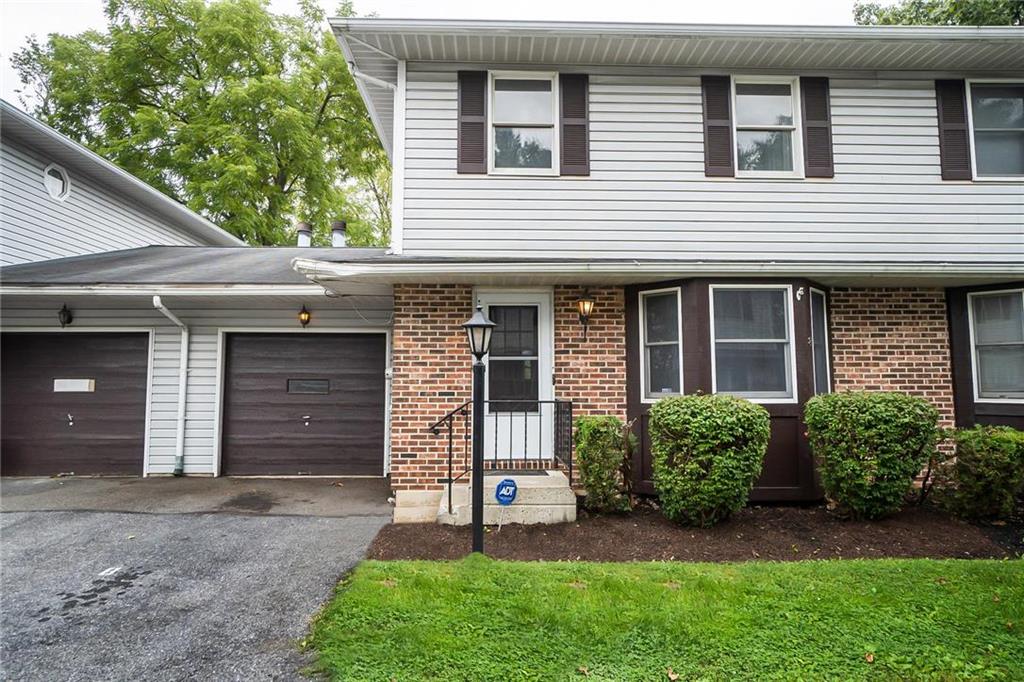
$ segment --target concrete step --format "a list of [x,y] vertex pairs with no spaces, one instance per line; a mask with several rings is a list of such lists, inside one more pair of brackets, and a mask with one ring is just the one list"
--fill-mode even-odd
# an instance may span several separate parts
[[[484,475],[484,524],[491,525],[514,523],[527,524],[550,524],[576,521],[576,497],[565,474],[559,471],[547,471],[540,475],[533,473],[520,475],[514,474]],[[469,483],[459,483],[452,487],[451,514],[449,510],[447,489],[442,495],[437,516],[438,522],[450,525],[469,525],[472,521],[471,487]],[[516,498],[511,505],[501,505],[496,501],[494,493],[499,483],[506,478],[514,480],[517,486]]]

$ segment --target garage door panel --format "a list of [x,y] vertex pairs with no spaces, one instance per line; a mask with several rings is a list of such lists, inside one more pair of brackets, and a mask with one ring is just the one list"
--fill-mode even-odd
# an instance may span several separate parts
[[384,334],[232,334],[227,338],[226,353],[222,456],[222,470],[227,475],[381,475],[383,467],[386,343]]
[[[4,333],[2,339],[2,470],[5,475],[50,475],[58,473],[138,475],[143,472],[146,386],[148,357],[148,335],[144,333],[56,333],[36,334]],[[93,391],[58,392],[54,390],[54,379],[90,379],[94,381]]]

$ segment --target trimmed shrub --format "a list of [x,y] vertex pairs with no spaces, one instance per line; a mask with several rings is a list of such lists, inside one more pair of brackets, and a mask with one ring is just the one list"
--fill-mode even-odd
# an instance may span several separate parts
[[875,519],[895,512],[900,508],[915,479],[933,453],[938,433],[938,412],[927,400],[899,392],[843,392],[817,396],[808,401],[804,411],[811,447],[817,461],[826,496],[839,512],[854,518]]
[[1005,426],[977,426],[970,429],[957,430],[954,437],[956,447],[955,458],[943,468],[941,499],[950,510],[959,515],[972,519],[1007,518],[1014,513],[1018,495],[1024,494],[1024,432]]
[[592,511],[603,512],[628,511],[630,507],[628,464],[635,444],[635,439],[628,426],[614,416],[586,416],[577,419],[574,440],[575,454],[579,469],[580,480],[586,491],[584,507]]
[[709,526],[727,518],[745,506],[755,481],[760,475],[768,443],[770,422],[768,413],[763,407],[733,396],[697,394],[663,399],[651,407],[649,427],[653,460],[653,479],[665,515],[671,520],[691,525]]

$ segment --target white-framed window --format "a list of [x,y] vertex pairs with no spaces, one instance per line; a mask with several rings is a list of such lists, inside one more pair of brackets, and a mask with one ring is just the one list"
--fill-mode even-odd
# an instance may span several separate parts
[[748,76],[737,76],[732,79],[734,146],[736,177],[802,178],[804,174],[800,112],[799,78]]
[[664,397],[681,395],[683,391],[682,364],[682,328],[681,291],[679,287],[640,292],[640,319],[641,373],[641,397],[644,402],[652,402]]
[[968,301],[974,387],[976,400],[983,402],[1024,402],[1024,289],[968,293]]
[[489,74],[489,142],[488,169],[490,174],[557,175],[559,167],[558,113],[558,73],[540,72],[508,72],[496,71]]
[[831,392],[827,299],[825,292],[811,287],[810,292],[810,306],[811,340],[814,394],[817,395]]
[[42,178],[44,187],[49,195],[54,199],[59,201],[63,201],[68,197],[71,187],[69,177],[64,168],[56,164],[50,164],[44,169]]
[[968,118],[971,130],[973,175],[977,179],[1024,180],[1024,81],[967,81]]
[[712,390],[716,393],[727,393],[759,402],[772,403],[796,403],[796,384],[793,336],[792,287],[788,285],[727,285],[710,286],[710,303],[712,358]]

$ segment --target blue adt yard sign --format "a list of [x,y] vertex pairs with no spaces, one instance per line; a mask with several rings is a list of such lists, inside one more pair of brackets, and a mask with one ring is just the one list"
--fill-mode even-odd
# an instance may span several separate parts
[[504,479],[496,486],[495,497],[498,503],[505,506],[512,504],[516,497],[517,493],[517,483],[512,479]]

